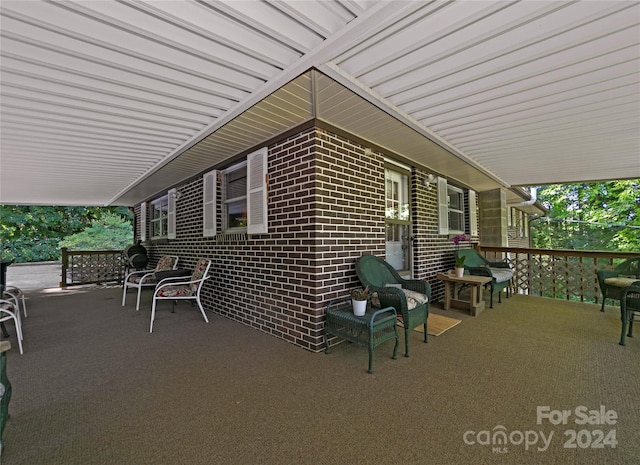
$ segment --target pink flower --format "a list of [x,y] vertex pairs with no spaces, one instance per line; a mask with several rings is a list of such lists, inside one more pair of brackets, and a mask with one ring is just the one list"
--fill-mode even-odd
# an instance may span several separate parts
[[461,234],[455,236],[451,239],[458,248],[460,247],[460,242],[470,242],[470,238],[468,238],[465,234]]
[[[470,238],[468,237],[464,234],[454,236],[451,240],[456,246],[459,251],[460,247],[460,243],[463,242],[469,242],[470,244]],[[464,266],[465,258],[467,258],[463,255],[455,258],[456,268],[461,268]]]

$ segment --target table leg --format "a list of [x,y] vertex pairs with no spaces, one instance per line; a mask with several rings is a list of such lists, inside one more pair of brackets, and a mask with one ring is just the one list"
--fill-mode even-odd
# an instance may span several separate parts
[[478,298],[478,291],[477,293],[478,286],[474,285],[471,285],[470,288],[471,288],[470,303],[470,310],[473,310],[477,305],[479,301]]
[[452,284],[448,281],[445,281],[445,298],[444,309],[448,311],[450,309],[451,299],[451,290],[450,285]]

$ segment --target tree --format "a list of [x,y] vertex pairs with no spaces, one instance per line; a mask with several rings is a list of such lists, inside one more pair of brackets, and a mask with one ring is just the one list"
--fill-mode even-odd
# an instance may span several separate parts
[[539,248],[567,249],[576,250],[601,250],[634,251],[640,250],[640,180],[625,180],[597,183],[587,183],[545,186],[538,187],[538,198],[549,211],[547,216],[531,222],[532,246]]
[[59,242],[59,248],[66,247],[73,250],[118,250],[123,249],[133,241],[131,223],[118,214],[107,212],[99,218],[92,220],[90,227],[86,228],[80,232],[66,237],[65,239]]
[[0,243],[2,247],[2,259],[24,262],[59,260],[61,255],[58,243],[67,236],[77,233],[90,226],[92,222],[107,213],[113,213],[131,221],[132,215],[126,207],[77,207],[0,205]]

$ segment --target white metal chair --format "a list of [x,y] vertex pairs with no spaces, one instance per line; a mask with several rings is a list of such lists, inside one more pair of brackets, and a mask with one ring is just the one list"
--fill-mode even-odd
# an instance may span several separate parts
[[177,300],[195,300],[206,323],[210,322],[209,321],[200,300],[200,294],[204,281],[209,278],[208,274],[211,264],[211,260],[200,259],[197,263],[190,277],[171,277],[161,280],[154,291],[151,318],[150,327],[150,334],[153,330],[153,325],[155,317],[156,305],[159,300],[172,300],[174,307]]
[[4,293],[8,294],[18,300],[22,303],[23,314],[24,318],[27,318],[27,312],[24,293],[21,289],[15,286],[7,285],[4,290]]
[[7,321],[13,320],[14,322],[20,353],[23,354],[23,348],[22,344],[23,336],[21,323],[20,310],[17,298],[9,295],[10,294],[5,294],[6,299],[0,299],[0,323]]
[[154,269],[129,272],[125,278],[123,286],[123,291],[122,306],[125,306],[127,288],[137,288],[137,295],[136,310],[139,310],[141,291],[143,287],[154,287],[158,284],[154,273],[162,271],[176,270],[179,258],[176,256],[162,256]]

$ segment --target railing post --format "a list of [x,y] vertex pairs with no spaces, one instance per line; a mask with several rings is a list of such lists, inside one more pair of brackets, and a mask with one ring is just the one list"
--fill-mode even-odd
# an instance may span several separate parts
[[67,280],[68,258],[68,248],[66,247],[62,247],[61,250],[62,253],[61,258],[62,263],[61,272],[62,273],[60,285],[61,288],[66,288],[67,286]]

